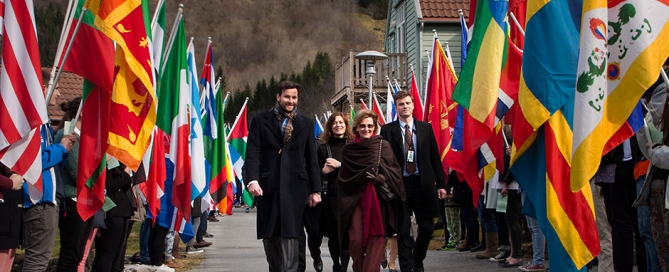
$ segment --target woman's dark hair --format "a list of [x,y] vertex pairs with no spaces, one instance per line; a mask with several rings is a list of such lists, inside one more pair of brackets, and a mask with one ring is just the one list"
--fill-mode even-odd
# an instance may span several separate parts
[[345,133],[344,137],[348,143],[353,140],[353,134],[350,126],[344,113],[340,112],[336,112],[331,114],[326,122],[322,133],[318,136],[321,141],[326,142],[333,136],[332,131],[332,127],[335,121],[338,116],[344,120],[345,126]]
[[65,121],[70,121],[75,117],[82,99],[82,97],[77,97],[69,101],[61,103],[60,106],[61,109],[64,113],[62,118],[58,129],[62,129],[64,126]]

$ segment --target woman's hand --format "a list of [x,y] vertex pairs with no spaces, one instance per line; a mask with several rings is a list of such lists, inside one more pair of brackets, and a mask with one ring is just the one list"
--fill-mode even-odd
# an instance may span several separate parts
[[336,169],[341,167],[341,162],[338,161],[338,160],[331,158],[327,158],[325,164],[325,165],[322,169],[322,173],[325,174],[327,174],[335,170]]
[[508,184],[504,183],[502,184],[502,188],[500,192],[504,197],[508,195]]

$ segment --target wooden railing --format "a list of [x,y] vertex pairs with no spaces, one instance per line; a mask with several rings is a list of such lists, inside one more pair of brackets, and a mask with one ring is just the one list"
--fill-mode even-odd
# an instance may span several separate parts
[[[367,102],[369,83],[369,79],[365,72],[366,68],[365,60],[357,59],[354,56],[360,52],[350,51],[347,57],[342,58],[341,62],[335,65],[335,87],[333,96],[331,98],[331,103],[337,110],[346,111],[350,104],[359,104],[359,98],[363,98]],[[375,61],[375,68],[376,74],[373,75],[372,84],[373,90],[378,95],[387,91],[387,78],[392,81],[396,80],[401,87],[405,90],[408,82],[407,75],[408,68],[407,61],[407,55],[398,53],[385,53],[389,58],[386,60],[379,60]],[[380,102],[385,102],[385,94],[383,98],[379,96]]]

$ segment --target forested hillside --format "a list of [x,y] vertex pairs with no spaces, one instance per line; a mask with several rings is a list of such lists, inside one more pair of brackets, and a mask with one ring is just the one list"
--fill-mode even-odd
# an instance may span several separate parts
[[[185,0],[181,1],[167,0],[168,24],[170,30],[180,2],[183,3],[187,35],[195,38],[196,54],[203,56],[197,60],[199,66],[203,61],[208,37],[212,37],[215,51],[215,66],[220,66],[229,90],[243,90],[247,84],[253,86],[264,79],[269,80],[273,76],[278,79],[281,74],[301,73],[308,61],[314,61],[318,52],[328,53],[334,64],[351,50],[382,50],[383,31],[385,30],[385,15],[387,11],[387,0]],[[42,55],[42,65],[51,66],[67,3],[67,0],[40,0],[35,2],[36,15]],[[149,0],[152,15],[158,0]]]

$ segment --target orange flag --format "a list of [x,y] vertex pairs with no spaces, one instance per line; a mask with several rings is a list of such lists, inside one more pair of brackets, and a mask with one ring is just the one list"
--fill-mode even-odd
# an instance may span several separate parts
[[141,0],[88,0],[85,5],[95,16],[95,26],[103,33],[116,42],[117,46],[115,62],[115,75],[110,118],[109,139],[109,147],[107,152],[132,169],[136,171],[147,148],[156,119],[156,101],[154,91],[152,75],[152,65],[149,51],[150,43],[147,35]]

